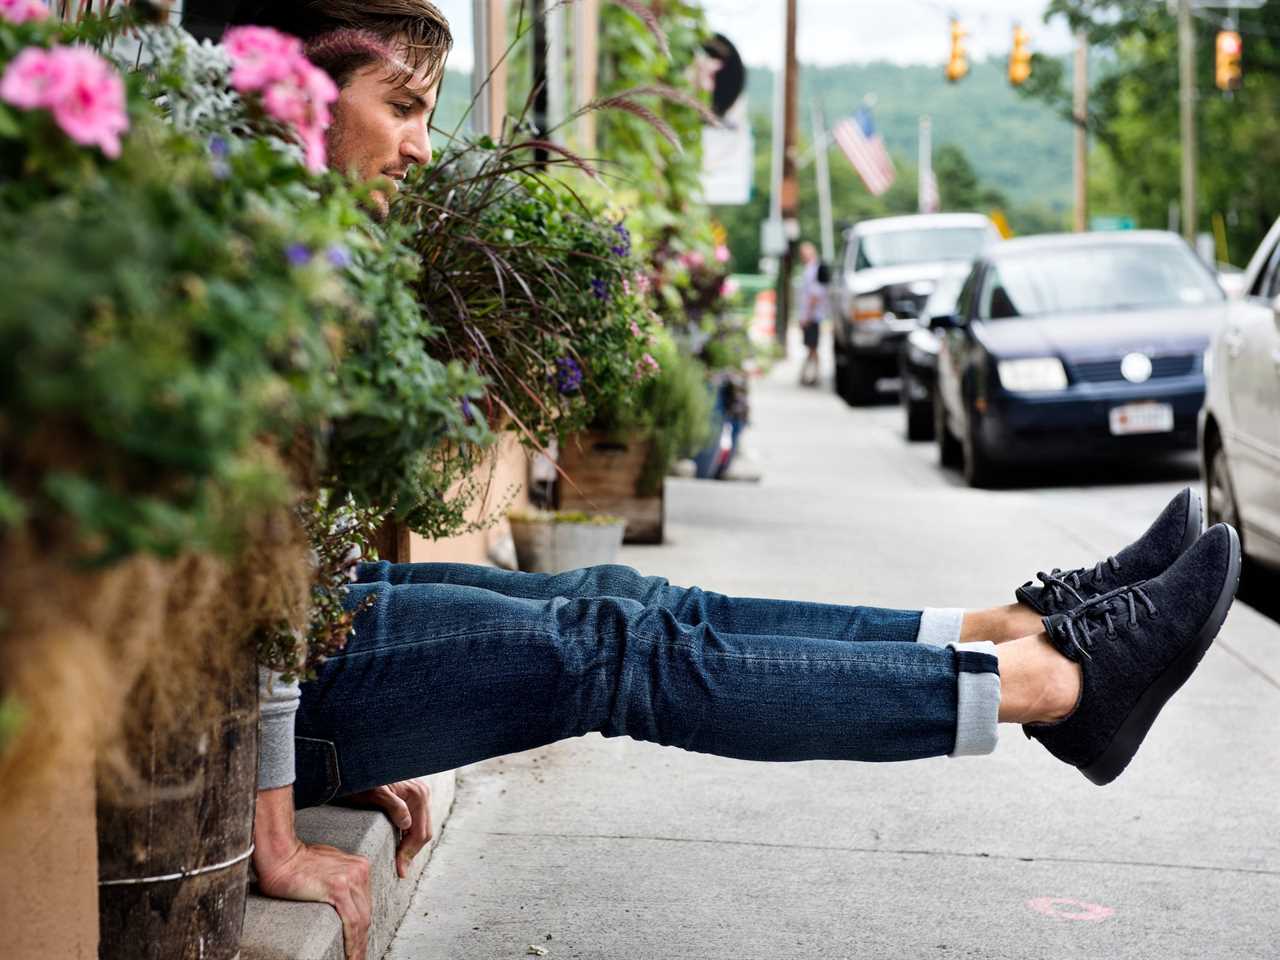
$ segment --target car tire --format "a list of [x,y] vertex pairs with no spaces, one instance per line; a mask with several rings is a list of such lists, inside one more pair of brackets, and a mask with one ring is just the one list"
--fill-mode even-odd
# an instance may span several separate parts
[[875,370],[872,364],[850,352],[846,357],[845,370],[845,389],[843,394],[845,401],[854,406],[869,406],[876,400],[876,385]]
[[911,442],[919,442],[934,440],[934,417],[931,403],[906,400],[904,404],[906,425],[906,439]]
[[833,350],[834,364],[832,380],[834,393],[842,399],[846,399],[847,385],[847,356],[839,344],[833,342]]
[[1243,550],[1243,534],[1241,517],[1231,477],[1225,448],[1218,439],[1206,453],[1205,502],[1207,526],[1211,526],[1216,523],[1226,523],[1235,528],[1241,539]]
[[911,442],[930,441],[934,436],[934,413],[932,405],[932,397],[924,401],[912,399],[914,379],[904,357],[899,363],[900,379],[900,402],[904,416],[906,441]]
[[974,488],[992,488],[997,486],[1000,473],[999,465],[991,455],[983,441],[978,426],[978,414],[970,407],[963,444],[963,474],[967,484]]
[[934,422],[934,430],[939,452],[939,462],[942,467],[949,468],[959,467],[963,461],[963,449],[961,444],[950,430],[947,424],[944,404],[940,394],[935,390],[933,400]]

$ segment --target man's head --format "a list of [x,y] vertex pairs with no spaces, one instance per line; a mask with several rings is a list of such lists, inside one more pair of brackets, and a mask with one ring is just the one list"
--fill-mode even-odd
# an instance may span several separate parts
[[818,260],[818,252],[816,246],[811,242],[806,241],[800,244],[799,251],[802,262],[807,265],[812,263]]
[[[236,11],[235,22],[271,26],[304,39],[308,58],[332,77],[340,90],[328,136],[328,165],[365,181],[383,175],[399,181],[410,166],[431,161],[428,127],[452,39],[447,20],[430,0],[248,0]],[[379,193],[374,198],[385,214],[387,199]]]

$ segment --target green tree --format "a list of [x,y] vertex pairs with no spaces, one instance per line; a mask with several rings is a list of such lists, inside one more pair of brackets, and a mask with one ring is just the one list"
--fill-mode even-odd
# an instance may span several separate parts
[[[1090,167],[1096,176],[1089,193],[1095,212],[1132,214],[1143,227],[1167,227],[1171,205],[1180,199],[1180,164],[1177,24],[1167,5],[1136,0],[1053,0],[1045,17],[1064,17],[1073,29],[1084,29],[1095,55],[1087,125],[1106,159],[1094,158]],[[1218,215],[1225,227],[1228,258],[1241,263],[1251,254],[1280,208],[1280,180],[1273,175],[1280,153],[1280,5],[1271,4],[1255,11],[1241,11],[1239,27],[1245,40],[1243,88],[1228,96],[1213,87],[1214,39],[1222,21],[1219,14],[1207,11],[1196,18],[1197,136],[1199,151],[1197,230],[1208,230]],[[1064,116],[1070,116],[1069,73],[1064,64],[1038,57],[1024,95],[1047,103]]]

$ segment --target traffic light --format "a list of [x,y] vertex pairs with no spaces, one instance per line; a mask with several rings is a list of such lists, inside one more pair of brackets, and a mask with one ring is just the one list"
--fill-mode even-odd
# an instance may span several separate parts
[[968,73],[969,69],[966,50],[963,40],[967,33],[960,24],[958,20],[952,20],[950,25],[951,41],[951,51],[945,73],[947,81],[953,83],[958,81]]
[[1215,83],[1218,88],[1225,91],[1238,89],[1242,81],[1242,42],[1240,33],[1234,30],[1219,30],[1216,40]]
[[1009,82],[1014,86],[1020,86],[1028,80],[1031,74],[1031,63],[1032,55],[1028,46],[1029,36],[1026,30],[1020,26],[1015,26],[1013,32],[1013,45],[1009,60],[1008,69]]

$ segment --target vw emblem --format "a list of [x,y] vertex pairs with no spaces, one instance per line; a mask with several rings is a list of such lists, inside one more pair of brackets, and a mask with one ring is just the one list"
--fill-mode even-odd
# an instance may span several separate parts
[[1152,364],[1150,358],[1142,353],[1134,352],[1125,356],[1121,363],[1121,373],[1124,378],[1131,383],[1138,384],[1146,382],[1152,376]]

